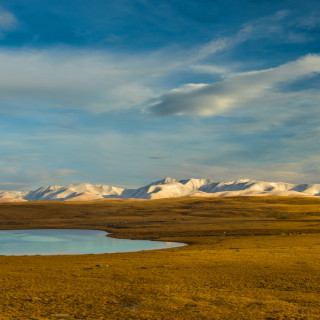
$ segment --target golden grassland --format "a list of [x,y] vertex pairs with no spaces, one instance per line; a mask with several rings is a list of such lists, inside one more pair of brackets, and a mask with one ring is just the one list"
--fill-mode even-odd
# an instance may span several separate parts
[[46,202],[0,203],[0,229],[65,228],[81,228],[105,230],[113,233],[114,237],[185,242],[190,246],[161,250],[95,255],[53,256],[22,256],[18,257],[0,256],[0,320],[29,319],[192,319],[320,319],[320,198],[269,197],[236,197],[232,198],[183,198],[141,201],[110,200],[84,203]]

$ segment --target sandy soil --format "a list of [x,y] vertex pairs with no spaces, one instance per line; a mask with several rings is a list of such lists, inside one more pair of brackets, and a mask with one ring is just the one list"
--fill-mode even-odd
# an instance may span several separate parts
[[115,237],[145,239],[156,239],[187,242],[190,246],[163,250],[113,254],[72,256],[48,256],[0,257],[0,320],[23,319],[202,319],[320,319],[320,233],[320,199],[279,197],[241,197],[237,198],[186,198],[145,201],[130,201],[112,200],[87,203],[54,203],[50,202],[24,203],[0,203],[0,229],[36,228],[79,228],[98,229],[113,232]]

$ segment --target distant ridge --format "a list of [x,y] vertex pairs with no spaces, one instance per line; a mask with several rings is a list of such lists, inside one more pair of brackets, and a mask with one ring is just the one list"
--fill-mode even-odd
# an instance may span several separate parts
[[240,196],[265,196],[269,195],[286,196],[320,196],[320,184],[294,184],[279,182],[271,182],[257,181],[249,179],[241,179],[230,182],[216,182],[210,179],[196,179],[194,178],[183,180],[167,177],[167,178],[154,182],[140,188],[134,189],[126,189],[118,187],[106,185],[96,185],[88,183],[70,184],[63,186],[46,186],[30,191],[0,191],[0,202],[37,201],[86,201],[99,200],[109,198],[130,199],[155,199],[190,196],[217,197]]

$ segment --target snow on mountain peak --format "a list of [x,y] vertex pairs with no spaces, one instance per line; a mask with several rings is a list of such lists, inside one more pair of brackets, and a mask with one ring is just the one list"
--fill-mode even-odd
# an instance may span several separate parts
[[165,178],[161,180],[150,183],[149,186],[156,185],[168,184],[173,183],[179,182],[179,179],[168,177]]
[[97,200],[105,198],[116,198],[125,199],[129,198],[146,199],[154,199],[176,197],[190,196],[194,195],[201,196],[246,196],[255,195],[308,196],[320,196],[320,184],[293,184],[281,182],[273,182],[257,181],[249,179],[239,179],[229,182],[214,182],[213,180],[205,178],[200,179],[194,178],[182,180],[174,178],[168,177],[161,180],[157,181],[136,189],[128,189],[102,184],[98,185],[87,183],[70,184],[63,186],[47,186],[39,188],[33,191],[0,191],[0,202],[11,201],[84,201]]

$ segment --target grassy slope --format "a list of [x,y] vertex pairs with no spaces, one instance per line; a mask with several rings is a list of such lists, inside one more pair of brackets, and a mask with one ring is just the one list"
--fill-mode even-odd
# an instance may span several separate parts
[[111,231],[116,237],[158,239],[188,242],[190,246],[173,249],[144,252],[100,255],[32,257],[0,257],[0,319],[50,319],[47,315],[60,313],[72,315],[77,319],[302,319],[320,319],[319,305],[320,279],[320,199],[310,198],[267,197],[239,197],[235,198],[186,198],[145,201],[125,201],[113,200],[91,203],[55,203],[49,202],[0,204],[0,229],[34,228],[87,228]]

